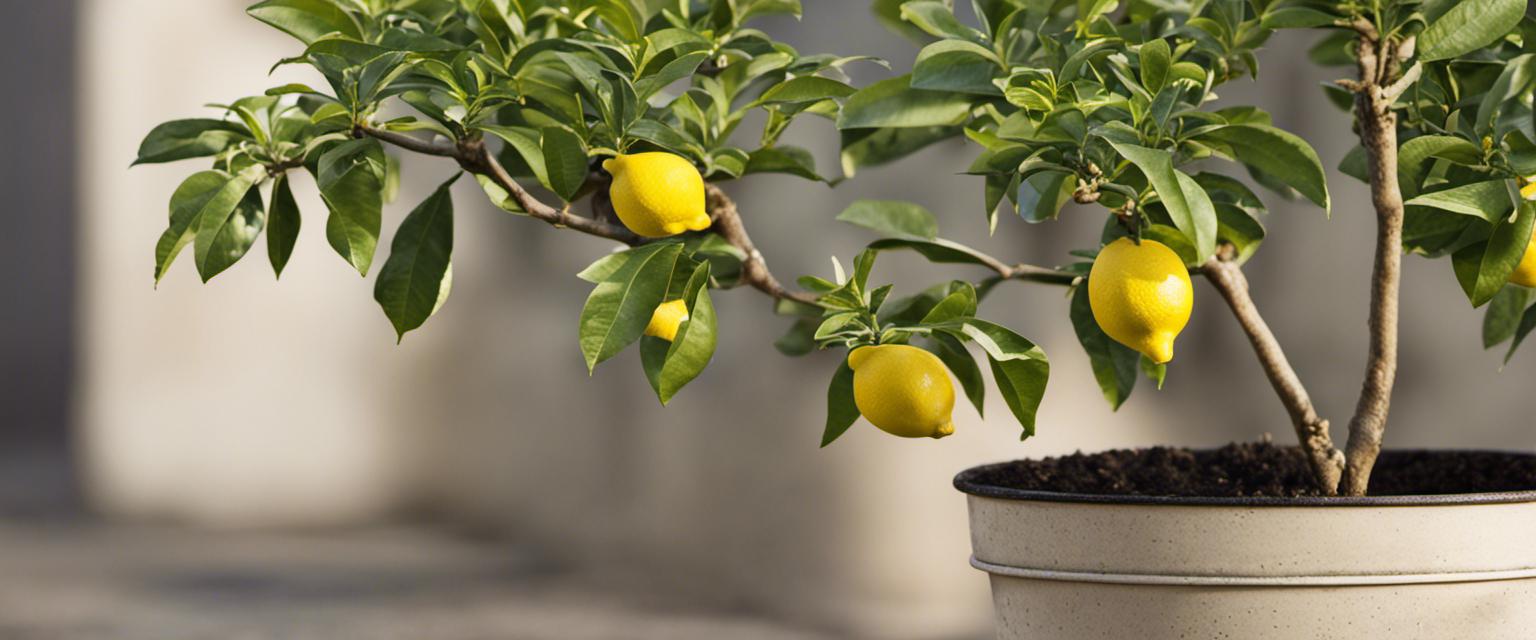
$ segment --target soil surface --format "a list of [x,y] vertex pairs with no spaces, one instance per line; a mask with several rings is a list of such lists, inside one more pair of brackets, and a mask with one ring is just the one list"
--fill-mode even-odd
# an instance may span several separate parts
[[[1135,495],[1193,497],[1294,497],[1319,495],[1300,449],[1266,443],[1241,443],[1210,450],[1159,447],[1016,461],[983,467],[964,474],[962,480],[978,484],[1018,489],[1101,495]],[[1536,490],[1536,455],[1495,452],[1448,451],[1384,451],[1376,464],[1370,484],[1370,495],[1429,495]]]

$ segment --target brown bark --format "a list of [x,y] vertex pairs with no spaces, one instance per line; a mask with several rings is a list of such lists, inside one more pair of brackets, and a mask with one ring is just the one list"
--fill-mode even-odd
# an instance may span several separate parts
[[1249,284],[1240,267],[1233,259],[1232,247],[1222,246],[1218,254],[1202,266],[1201,271],[1224,298],[1247,336],[1264,371],[1281,402],[1291,417],[1301,448],[1306,455],[1318,488],[1326,495],[1335,495],[1344,467],[1344,455],[1335,448],[1329,432],[1329,422],[1319,416],[1306,390],[1267,324],[1259,313],[1249,293]]
[[1359,78],[1356,94],[1355,108],[1361,142],[1365,150],[1373,203],[1377,214],[1377,238],[1370,296],[1368,363],[1356,409],[1349,426],[1349,436],[1345,452],[1347,463],[1341,487],[1343,494],[1357,496],[1366,494],[1372,469],[1382,446],[1396,373],[1402,231],[1404,214],[1403,200],[1397,178],[1397,117],[1391,106],[1404,86],[1394,77],[1398,64],[1399,45],[1389,41],[1381,41],[1362,35],[1357,45]]

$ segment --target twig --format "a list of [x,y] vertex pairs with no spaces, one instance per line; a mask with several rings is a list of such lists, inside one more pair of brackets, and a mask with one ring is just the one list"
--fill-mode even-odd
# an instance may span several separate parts
[[1307,457],[1319,489],[1326,495],[1335,495],[1344,466],[1344,455],[1335,448],[1329,433],[1329,422],[1319,416],[1305,388],[1289,362],[1276,338],[1258,311],[1249,293],[1249,284],[1240,267],[1235,261],[1232,245],[1222,245],[1217,255],[1205,263],[1200,270],[1224,298],[1246,334],[1265,373],[1291,418],[1301,447]]
[[755,246],[746,232],[735,203],[716,185],[706,183],[706,203],[713,223],[711,228],[726,241],[741,250],[746,257],[742,265],[742,281],[776,299],[788,299],[815,305],[816,297],[810,293],[787,291],[769,271],[762,254]]

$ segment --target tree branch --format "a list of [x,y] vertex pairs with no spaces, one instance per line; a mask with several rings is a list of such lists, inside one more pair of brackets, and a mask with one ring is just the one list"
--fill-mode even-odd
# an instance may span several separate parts
[[1394,65],[1382,66],[1381,59],[1397,59],[1397,46],[1361,38],[1357,45],[1359,74],[1363,88],[1356,93],[1355,108],[1362,144],[1366,152],[1373,203],[1377,213],[1378,227],[1370,300],[1368,365],[1354,416],[1351,420],[1346,451],[1347,465],[1341,489],[1347,495],[1366,495],[1371,472],[1381,447],[1396,375],[1400,277],[1404,207],[1397,176],[1397,117],[1391,108],[1393,100],[1383,86],[1397,86],[1389,74]]
[[[455,158],[465,171],[488,177],[507,192],[510,198],[532,217],[559,228],[566,228],[633,246],[648,241],[623,226],[599,219],[575,214],[564,208],[555,208],[539,200],[520,185],[506,170],[480,139],[468,139],[455,144],[436,141],[428,141],[401,133],[365,126],[357,126],[356,131],[407,150],[428,155]],[[735,205],[723,191],[713,184],[706,184],[707,203],[713,223],[712,230],[745,254],[742,281],[776,299],[788,299],[815,305],[815,296],[806,292],[791,291],[783,287],[767,268],[761,252],[757,250],[747,233]]]
[[1291,418],[1301,447],[1306,455],[1319,489],[1326,495],[1335,495],[1344,467],[1344,455],[1335,448],[1329,433],[1329,422],[1318,415],[1307,392],[1272,332],[1258,311],[1249,293],[1249,284],[1239,265],[1235,261],[1232,245],[1222,245],[1217,255],[1204,264],[1200,270],[1223,297],[1246,334],[1265,373]]

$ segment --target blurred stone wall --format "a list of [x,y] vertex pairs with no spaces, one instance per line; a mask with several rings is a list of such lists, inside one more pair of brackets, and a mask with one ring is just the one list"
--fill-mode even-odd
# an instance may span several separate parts
[[[488,206],[470,181],[457,185],[456,291],[438,316],[398,347],[365,282],[334,255],[321,237],[324,212],[308,176],[294,180],[306,227],[282,283],[275,282],[260,250],[205,287],[185,260],[154,290],[150,250],[164,223],[168,196],[194,164],[126,168],[143,133],[161,120],[207,114],[200,106],[310,77],[294,66],[266,75],[272,60],[298,52],[296,42],[245,17],[239,0],[94,0],[81,7],[81,386],[77,428],[93,502],[107,513],[229,527],[331,526],[405,515],[436,518],[537,540],[563,563],[604,569],[621,584],[695,594],[702,603],[759,610],[882,637],[939,637],[982,632],[991,613],[985,578],[969,568],[964,502],[948,479],[968,465],[1016,457],[1162,443],[1212,445],[1270,434],[1287,441],[1291,428],[1234,322],[1209,287],[1197,282],[1196,312],[1164,391],[1143,384],[1117,415],[1103,403],[1071,330],[1061,289],[1009,283],[987,301],[986,314],[1034,339],[1052,356],[1053,377],[1036,438],[1022,444],[1000,397],[989,396],[986,420],[959,406],[957,435],[942,441],[899,441],[861,424],[828,450],[817,449],[834,353],[784,359],[769,344],[785,326],[754,291],[718,294],[722,340],[711,368],[664,410],[655,402],[632,351],[585,375],[574,327],[588,288],[572,275],[611,245],[506,215]],[[857,198],[911,199],[939,212],[943,234],[1013,260],[1052,264],[1095,241],[1102,214],[1072,208],[1059,223],[1035,226],[1005,218],[988,238],[981,213],[979,180],[955,174],[975,152],[957,140],[831,189],[786,177],[763,177],[730,186],[759,245],[780,277],[829,272],[828,255],[849,259],[870,237],[831,218]],[[1256,297],[1325,415],[1344,424],[1363,371],[1367,287],[1374,218],[1363,186],[1331,173],[1334,214],[1271,197],[1270,242],[1248,268]],[[1402,373],[1389,441],[1394,446],[1533,447],[1526,391],[1536,362],[1530,353],[1500,373],[1499,355],[1480,350],[1480,314],[1465,305],[1448,263],[1409,258],[1405,275]],[[1317,86],[1337,73],[1305,65],[1306,35],[1283,34],[1263,58],[1264,81],[1222,88],[1224,104],[1255,102],[1271,108],[1278,124],[1311,139],[1330,168],[1350,147],[1349,119],[1329,106]],[[764,25],[803,50],[879,55],[904,70],[917,48],[883,31],[861,2],[807,1],[805,19]],[[401,200],[386,210],[386,241],[406,211],[455,168],[433,159],[407,158]],[[913,289],[974,271],[930,267],[914,255],[883,256],[875,276]],[[785,141],[812,149],[824,171],[836,173],[837,137],[828,124],[807,119]],[[853,70],[860,83],[892,73],[868,64]]]

